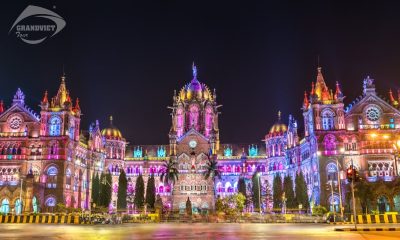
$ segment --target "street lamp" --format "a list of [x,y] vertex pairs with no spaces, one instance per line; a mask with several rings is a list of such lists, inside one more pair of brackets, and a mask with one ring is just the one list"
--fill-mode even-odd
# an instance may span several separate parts
[[256,173],[258,188],[259,193],[258,196],[259,208],[260,220],[261,222],[261,213],[262,215],[261,208],[261,194],[260,181],[260,177],[261,173],[259,172]]

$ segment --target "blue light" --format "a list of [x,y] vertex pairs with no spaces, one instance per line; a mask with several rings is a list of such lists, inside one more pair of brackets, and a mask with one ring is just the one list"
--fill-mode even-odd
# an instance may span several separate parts
[[134,151],[134,158],[139,158],[143,157],[143,152],[142,147],[139,146],[135,148]]
[[162,158],[162,157],[166,157],[166,150],[164,146],[160,146],[159,148],[158,146],[157,153],[157,157]]
[[249,155],[249,156],[254,157],[254,156],[258,156],[258,149],[257,145],[252,145],[250,146],[249,147],[249,151],[248,149]]
[[227,157],[231,157],[232,155],[232,148],[228,146],[228,148],[227,146],[224,150],[224,156]]

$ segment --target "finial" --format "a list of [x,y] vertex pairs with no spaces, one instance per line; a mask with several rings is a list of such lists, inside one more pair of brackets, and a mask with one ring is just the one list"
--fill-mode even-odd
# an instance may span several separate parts
[[278,111],[278,121],[282,120],[281,119],[281,111]]
[[193,78],[196,79],[197,77],[197,68],[194,62],[194,60],[192,66]]
[[111,114],[109,120],[110,118],[110,125],[113,125],[113,116]]
[[44,94],[44,96],[42,100],[43,103],[48,103],[48,91],[46,90]]

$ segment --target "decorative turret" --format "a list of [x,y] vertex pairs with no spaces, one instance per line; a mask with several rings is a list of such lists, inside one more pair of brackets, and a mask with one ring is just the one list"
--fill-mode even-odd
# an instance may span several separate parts
[[364,95],[376,95],[374,80],[375,79],[370,78],[370,76],[368,76],[364,79],[363,84],[363,91]]
[[309,102],[307,94],[307,91],[304,91],[303,107],[303,109],[307,109],[309,106]]
[[0,113],[3,113],[4,111],[4,104],[2,99],[0,102]]
[[283,135],[287,130],[287,125],[282,122],[281,119],[281,113],[282,112],[278,111],[278,119],[276,123],[271,127],[269,132],[266,137],[266,138],[270,137]]
[[106,139],[113,139],[118,140],[122,139],[122,135],[119,129],[114,126],[113,123],[113,118],[114,117],[110,116],[110,123],[109,127],[102,130],[101,133]]
[[334,98],[336,100],[342,101],[344,97],[342,92],[338,81],[336,83],[336,88]]
[[24,104],[25,95],[24,94],[21,90],[22,89],[18,88],[15,95],[14,94],[13,105],[14,105],[18,104],[23,106]]
[[79,103],[79,98],[76,98],[76,100],[74,108],[73,107],[74,112],[78,113],[79,115],[81,111]]

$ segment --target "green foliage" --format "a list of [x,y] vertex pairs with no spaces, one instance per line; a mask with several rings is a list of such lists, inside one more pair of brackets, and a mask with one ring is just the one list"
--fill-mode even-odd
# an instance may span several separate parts
[[361,180],[363,181],[358,182],[355,187],[355,197],[357,197],[360,201],[361,206],[364,214],[367,210],[367,206],[370,205],[371,201],[372,201],[374,196],[373,195],[372,184],[367,182],[366,180]]
[[112,185],[112,179],[111,174],[112,173],[108,172],[105,174],[102,173],[101,177],[100,188],[100,205],[104,207],[108,207],[111,201],[112,188],[111,183]]
[[178,176],[179,172],[176,166],[176,162],[174,162],[172,158],[167,162],[164,162],[163,166],[164,170],[161,174],[160,176],[160,180],[166,184],[166,185],[173,184],[178,180]]
[[149,208],[154,209],[154,205],[156,200],[155,195],[156,191],[155,184],[155,180],[154,175],[151,175],[148,179],[147,183],[146,192],[146,196],[145,201]]
[[134,204],[137,210],[138,209],[142,209],[144,205],[145,200],[144,197],[144,181],[142,175],[140,174],[137,179],[136,182],[135,189]]
[[287,208],[297,208],[296,204],[294,191],[293,188],[293,181],[291,177],[291,176],[287,175],[289,176],[285,176],[283,186],[283,191],[285,192],[285,196],[287,200],[286,203]]
[[122,169],[119,176],[118,183],[118,195],[117,206],[118,210],[125,210],[127,206],[127,180],[126,175],[123,169]]
[[247,190],[245,180],[243,177],[240,177],[238,181],[238,192],[240,193],[244,196],[245,200],[245,204],[247,204]]
[[312,210],[312,215],[317,216],[322,216],[326,213],[328,212],[326,208],[320,205],[317,205],[313,207]]
[[215,208],[216,212],[224,212],[224,205],[223,201],[221,197],[218,197],[215,204]]
[[204,172],[206,181],[207,180],[211,177],[214,181],[215,179],[216,178],[221,178],[221,173],[218,168],[218,163],[216,159],[214,158],[208,157],[208,160],[205,173]]
[[162,199],[158,193],[157,195],[154,206],[157,211],[158,209],[161,214],[163,209],[163,204]]
[[295,184],[296,201],[297,205],[302,204],[302,208],[306,210],[309,208],[309,204],[307,190],[307,186],[302,171],[300,171],[300,173],[296,175]]
[[271,204],[272,206],[273,204],[273,196],[271,187],[268,180],[266,180],[264,186],[264,190],[265,194],[264,201],[266,206],[266,210],[269,211],[270,211]]
[[240,193],[236,194],[234,194],[223,198],[217,198],[215,205],[216,211],[219,212],[223,212],[227,215],[235,218],[242,213],[245,206],[245,197]]
[[257,175],[260,173],[256,172],[255,172],[252,177],[252,196],[254,208],[254,211],[259,212],[260,210],[261,197],[260,194],[261,194],[260,189],[260,177]]
[[276,175],[275,175],[273,183],[273,208],[281,208],[282,206],[282,196],[283,192],[282,185],[282,180],[279,174],[278,174]]
[[91,194],[92,202],[97,204],[96,205],[100,204],[99,203],[99,198],[100,186],[100,182],[99,175],[94,173],[93,172],[92,185]]

